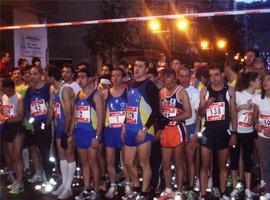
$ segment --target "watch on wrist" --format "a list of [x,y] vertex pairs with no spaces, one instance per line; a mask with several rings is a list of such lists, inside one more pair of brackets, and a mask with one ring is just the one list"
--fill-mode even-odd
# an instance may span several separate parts
[[148,132],[148,128],[145,126],[144,126],[140,129],[144,132],[147,133]]
[[99,141],[100,142],[101,141],[101,137],[98,135],[96,135],[94,139]]

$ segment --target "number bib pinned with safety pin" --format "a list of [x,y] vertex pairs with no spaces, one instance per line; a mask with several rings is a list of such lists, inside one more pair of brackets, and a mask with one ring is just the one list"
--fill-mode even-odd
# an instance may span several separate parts
[[206,120],[209,121],[214,121],[225,120],[225,102],[215,102],[213,103],[207,108],[206,113]]
[[76,114],[76,118],[77,122],[82,123],[89,123],[90,121],[90,106],[76,106],[75,110]]
[[260,114],[259,119],[260,128],[265,129],[270,129],[270,115],[261,115]]
[[39,116],[46,115],[47,113],[47,108],[45,102],[45,100],[44,99],[40,99],[38,100],[32,101],[30,105],[31,115],[34,116]]
[[238,120],[238,124],[244,127],[252,127],[253,125],[252,121],[253,113],[251,112],[248,112],[241,114]]
[[135,124],[137,124],[138,116],[138,108],[133,106],[127,106],[126,111],[126,123]]
[[123,125],[125,121],[126,113],[125,111],[119,111],[117,112],[109,112],[109,127],[114,128],[119,128],[123,126],[121,125]]

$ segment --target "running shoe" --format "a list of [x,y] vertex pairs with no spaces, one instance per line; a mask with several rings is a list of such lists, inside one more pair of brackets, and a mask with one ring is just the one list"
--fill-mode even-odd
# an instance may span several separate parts
[[91,191],[83,190],[85,191],[83,191],[77,196],[75,196],[75,200],[89,200],[91,197]]
[[117,187],[116,184],[111,184],[111,187],[110,187],[105,195],[105,197],[110,199],[117,195],[118,193]]
[[15,194],[13,195],[21,193],[25,191],[24,185],[21,183],[17,183],[16,186],[9,191],[9,194]]
[[211,193],[211,194],[216,198],[220,196],[220,192],[218,187],[213,187]]
[[189,200],[195,200],[196,198],[196,193],[192,190],[191,190],[187,192],[186,199]]
[[234,189],[230,194],[230,198],[233,200],[234,200],[238,199],[239,195],[239,193],[237,189]]
[[264,194],[264,195],[260,197],[260,200],[270,200],[270,193],[268,193]]
[[13,183],[7,186],[7,189],[11,190],[12,189],[18,184],[18,181],[16,179]]
[[177,192],[179,191],[175,192],[174,199],[175,200],[183,200],[183,196],[182,192]]
[[220,199],[221,200],[230,200],[230,198],[226,195],[224,193]]
[[159,200],[174,199],[175,195],[171,189],[170,188],[166,188],[161,194],[159,198]]
[[58,197],[58,199],[67,199],[73,196],[72,190],[65,190],[65,191],[61,193]]
[[100,200],[100,194],[98,192],[92,191],[90,193],[90,200]]
[[32,183],[36,183],[39,182],[44,181],[43,177],[40,177],[42,176],[38,174],[34,174],[29,180],[28,178],[28,182],[34,184]]
[[122,198],[122,200],[132,200],[136,199],[139,195],[139,193],[138,193],[134,191],[129,194],[125,194]]
[[198,192],[199,190],[200,192],[200,184],[199,177],[196,177],[195,183],[194,190]]
[[44,182],[41,186],[41,189],[40,190],[42,194],[47,194],[51,192],[52,192],[53,188],[54,190],[54,185],[53,185],[49,182],[48,181]]

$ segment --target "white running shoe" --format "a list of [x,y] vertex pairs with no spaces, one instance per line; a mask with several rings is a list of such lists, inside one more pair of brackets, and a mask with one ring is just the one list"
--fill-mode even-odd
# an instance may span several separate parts
[[15,194],[13,195],[21,193],[25,191],[24,184],[17,182],[17,183],[14,188],[12,188],[9,192],[9,194]]
[[236,189],[235,189],[230,193],[230,197],[232,200],[236,200],[239,196],[238,190]]
[[52,195],[58,196],[59,195],[64,191],[64,185],[61,184],[56,190],[52,192]]
[[174,200],[183,200],[183,196],[182,192],[175,192]]
[[72,196],[73,196],[72,190],[66,190],[62,192],[58,197],[58,199],[67,199],[71,197]]
[[44,179],[38,174],[34,174],[29,180],[28,178],[28,182],[34,184],[32,183],[36,183],[41,181]]
[[12,190],[18,183],[18,181],[16,179],[13,183],[7,186],[7,189]]
[[260,197],[260,200],[270,200],[270,193],[266,193],[266,194]]
[[116,184],[111,184],[111,187],[110,187],[105,195],[105,197],[110,199],[117,195],[118,193]]

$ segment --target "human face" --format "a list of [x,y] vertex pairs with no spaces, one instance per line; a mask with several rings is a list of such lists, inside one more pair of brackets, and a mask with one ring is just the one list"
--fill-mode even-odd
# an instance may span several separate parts
[[263,80],[263,87],[266,92],[269,92],[270,90],[270,75],[269,74],[265,76]]
[[154,82],[156,81],[156,79],[154,75],[150,73],[146,73],[148,74],[146,75],[148,80],[150,80]]
[[101,73],[101,75],[110,75],[111,72],[110,71],[109,67],[104,65],[102,68]]
[[20,82],[22,79],[21,71],[19,69],[14,71],[13,71],[12,75],[12,79],[16,82]]
[[209,70],[209,74],[210,80],[212,85],[216,86],[223,82],[224,80],[224,74],[222,72],[221,73],[219,69],[211,69]]
[[181,64],[179,60],[173,60],[173,62],[171,64],[173,70],[174,70],[177,74],[180,69],[181,68]]
[[36,66],[41,66],[41,62],[39,61],[35,61],[34,64]]
[[256,89],[260,89],[261,87],[261,81],[260,77],[257,77],[255,80],[250,82],[250,86],[254,87]]
[[26,83],[30,83],[31,77],[31,75],[30,70],[26,70],[28,71],[24,71],[23,74],[23,79]]
[[6,53],[4,57],[4,59],[5,63],[9,63],[11,59],[11,57],[9,53]]
[[87,77],[87,74],[83,72],[79,72],[77,76],[77,81],[81,88],[86,88],[93,78],[91,77]]
[[24,61],[21,65],[20,67],[19,65],[20,68],[24,68],[28,65],[28,61]]
[[113,85],[114,86],[118,86],[122,84],[123,80],[123,76],[121,71],[117,70],[113,70],[112,73],[111,77],[111,81]]
[[178,79],[180,83],[180,85],[182,85],[184,87],[188,87],[190,82],[190,74],[188,70],[184,69],[183,69],[181,70],[180,70],[178,74],[180,75],[178,75]]
[[42,80],[42,75],[39,71],[39,70],[35,68],[31,68],[30,72],[31,78],[31,80],[32,84],[36,84],[40,81]]
[[141,61],[135,61],[134,68],[134,78],[137,79],[143,78],[146,74],[147,70],[147,68],[145,64],[145,62]]
[[254,71],[258,73],[259,75],[263,76],[266,70],[265,71],[265,67],[263,63],[257,63],[259,64],[254,64],[253,69],[254,67]]
[[62,72],[62,79],[66,82],[74,81],[73,80],[73,75],[75,74],[73,74],[71,69],[67,67],[63,67]]
[[249,51],[245,54],[245,58],[244,56],[245,60],[245,62],[247,65],[251,65],[254,61],[256,57],[255,53],[251,51]]
[[2,89],[3,93],[9,97],[10,97],[15,93],[15,89],[10,87],[3,87]]
[[176,76],[175,78],[174,76],[170,74],[166,74],[165,76],[164,74],[164,83],[165,87],[169,90],[171,90],[175,87],[177,79],[176,80]]

